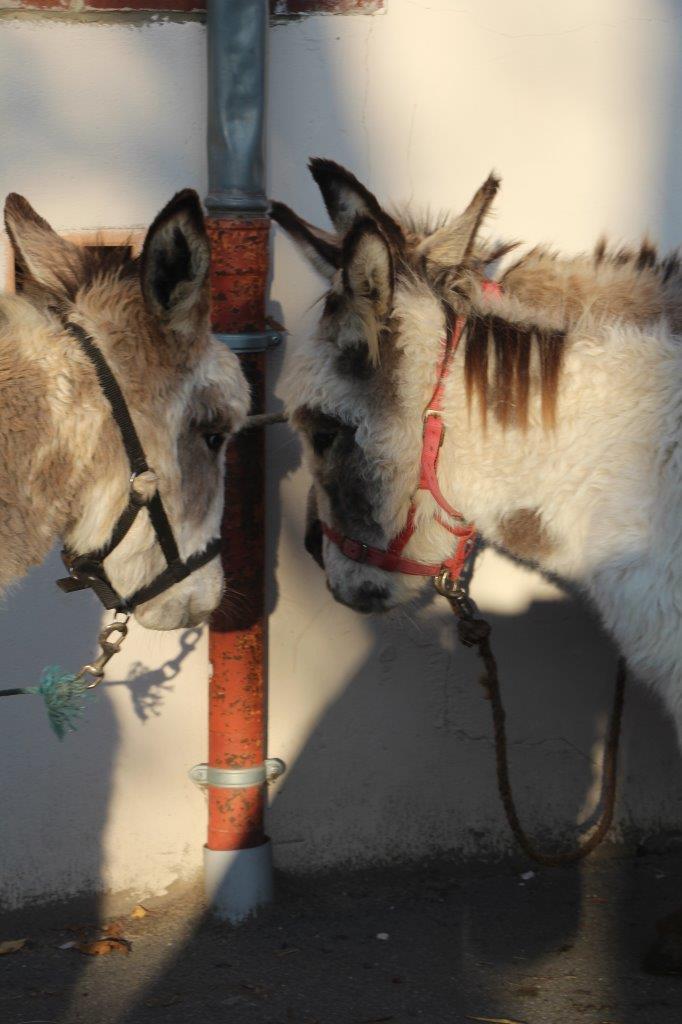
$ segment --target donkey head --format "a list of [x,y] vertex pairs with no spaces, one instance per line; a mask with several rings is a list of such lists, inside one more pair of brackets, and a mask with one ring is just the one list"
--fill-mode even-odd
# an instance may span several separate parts
[[[130,500],[131,472],[120,433],[94,370],[64,322],[77,325],[96,344],[117,380],[153,474],[136,482],[137,492],[158,488],[182,560],[203,549],[219,533],[223,502],[225,439],[243,424],[248,406],[248,388],[235,355],[211,338],[209,318],[209,246],[200,203],[195,191],[183,190],[159,213],[148,231],[141,256],[133,260],[128,249],[84,249],[58,236],[21,196],[9,196],[5,209],[6,225],[14,248],[21,294],[38,310],[44,329],[21,341],[47,369],[52,453],[51,472],[58,466],[59,495],[66,495],[65,514],[57,527],[74,555],[100,551],[110,543],[113,529]],[[195,624],[205,619],[219,603],[224,581],[218,556],[181,581],[136,607],[136,618],[148,628],[167,629]],[[105,560],[105,571],[114,589],[125,599],[147,585],[167,566],[146,508]]]
[[[336,231],[330,234],[307,223],[281,203],[274,203],[271,214],[330,282],[316,336],[299,344],[290,366],[288,412],[302,438],[306,459],[315,483],[309,502],[307,548],[326,569],[329,587],[337,599],[361,612],[384,610],[413,595],[423,581],[349,560],[321,532],[319,520],[362,544],[384,549],[402,529],[419,481],[423,414],[435,383],[434,375],[448,310],[465,300],[468,291],[477,288],[486,264],[503,253],[483,250],[475,244],[478,230],[498,188],[498,180],[490,176],[461,215],[431,230],[404,217],[398,219],[381,208],[375,197],[352,175],[332,161],[313,159],[310,166]],[[410,558],[428,562],[439,561],[452,553],[452,537],[434,524],[435,503],[428,493],[417,498],[416,530],[406,551]]]

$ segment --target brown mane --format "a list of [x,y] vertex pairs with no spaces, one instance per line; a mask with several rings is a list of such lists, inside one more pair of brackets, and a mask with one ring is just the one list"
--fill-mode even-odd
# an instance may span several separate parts
[[469,412],[476,394],[484,426],[487,421],[488,412],[491,408],[502,426],[514,425],[523,427],[527,425],[531,375],[531,357],[534,346],[538,357],[542,416],[545,428],[555,425],[558,386],[566,333],[562,331],[545,329],[514,324],[498,316],[473,314],[467,321],[465,343],[465,383]]
[[[501,280],[504,293],[529,309],[542,310],[542,316],[554,321],[554,327],[513,323],[495,315],[469,314],[466,331],[465,374],[467,401],[470,410],[476,395],[484,425],[490,409],[502,425],[527,426],[531,382],[535,378],[539,382],[543,425],[548,428],[555,424],[558,385],[567,331],[586,314],[594,318],[619,320],[643,328],[665,315],[673,329],[680,330],[682,284],[679,252],[660,257],[652,243],[645,239],[639,248],[611,248],[601,239],[592,254],[566,258],[542,248],[532,250],[507,270]],[[537,375],[531,372],[533,349],[537,358]]]
[[[130,244],[123,244],[110,246],[96,243],[91,245],[79,247],[79,257],[61,273],[57,267],[54,272],[59,278],[64,292],[72,302],[79,291],[89,287],[106,275],[119,280],[130,279],[139,275],[140,258],[132,256],[132,248]],[[19,256],[15,256],[15,288],[18,293],[30,292],[31,284],[31,277]]]

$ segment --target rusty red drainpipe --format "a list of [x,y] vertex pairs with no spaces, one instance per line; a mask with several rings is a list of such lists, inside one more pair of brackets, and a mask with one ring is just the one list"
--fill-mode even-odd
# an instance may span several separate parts
[[[278,775],[276,763],[266,764],[266,655],[264,601],[265,542],[264,519],[264,430],[244,430],[228,448],[225,510],[222,525],[222,557],[227,584],[226,597],[212,619],[209,635],[209,655],[212,668],[209,693],[209,760],[204,779],[208,789],[208,838],[205,850],[205,881],[210,904],[217,916],[238,922],[272,898],[271,846],[264,832],[264,782],[269,769]],[[252,413],[264,410],[265,351],[277,337],[265,329],[265,300],[268,266],[269,221],[263,181],[263,138],[265,47],[268,14],[266,0],[208,0],[209,160],[208,229],[212,253],[211,283],[213,327],[218,337],[240,354],[241,364],[252,389]]]

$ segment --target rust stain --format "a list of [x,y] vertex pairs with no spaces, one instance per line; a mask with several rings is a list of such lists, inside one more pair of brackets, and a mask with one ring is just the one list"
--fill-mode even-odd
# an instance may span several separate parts
[[[221,554],[227,582],[225,599],[213,617],[209,637],[209,655],[214,669],[209,691],[209,764],[219,767],[250,767],[261,764],[265,758],[264,597],[264,432],[252,431],[240,435],[228,449],[226,501],[221,531],[223,542]],[[213,329],[223,332],[261,331],[265,329],[264,303],[268,264],[269,221],[265,218],[244,220],[209,218],[207,225],[212,251],[211,285]],[[263,841],[263,786],[224,790],[209,788],[209,822],[208,845],[210,849],[240,849],[258,845]],[[240,359],[252,389],[254,411],[263,410],[265,358],[263,354],[249,354]],[[234,594],[230,594],[230,580],[234,580]]]

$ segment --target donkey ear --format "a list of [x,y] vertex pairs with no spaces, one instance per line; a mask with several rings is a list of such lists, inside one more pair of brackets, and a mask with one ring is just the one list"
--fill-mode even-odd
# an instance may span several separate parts
[[343,255],[343,272],[344,284],[356,300],[365,300],[371,304],[377,317],[383,319],[390,311],[392,304],[394,281],[394,264],[390,246],[380,227],[370,218],[357,218],[344,242]]
[[487,214],[499,188],[500,180],[492,172],[476,193],[468,206],[460,216],[450,223],[439,229],[421,242],[417,251],[430,263],[439,268],[448,269],[462,264],[471,253],[483,220]]
[[321,191],[327,211],[336,229],[340,234],[344,234],[351,229],[357,217],[372,217],[381,227],[387,239],[399,248],[404,246],[404,237],[401,227],[391,216],[382,209],[374,195],[358,181],[352,173],[333,161],[320,158],[310,158],[309,169]]
[[82,253],[79,247],[59,236],[43,218],[39,216],[25,198],[12,192],[6,199],[4,212],[5,226],[12,245],[17,264],[39,286],[57,298],[73,297],[77,291],[82,265]]
[[282,227],[296,243],[316,269],[324,276],[330,279],[341,264],[341,251],[337,239],[327,232],[315,227],[301,218],[287,206],[279,202],[272,202],[270,210],[270,217]]
[[374,364],[379,361],[379,327],[391,311],[394,287],[394,266],[391,248],[380,227],[370,218],[358,218],[344,241],[343,260],[343,280],[345,289],[351,294],[355,308],[364,323],[370,358]]
[[204,315],[208,307],[208,277],[210,262],[210,249],[199,197],[193,189],[185,189],[175,195],[157,216],[148,230],[142,252],[140,270],[142,290],[148,310],[170,328],[181,331],[193,329],[198,319]]

